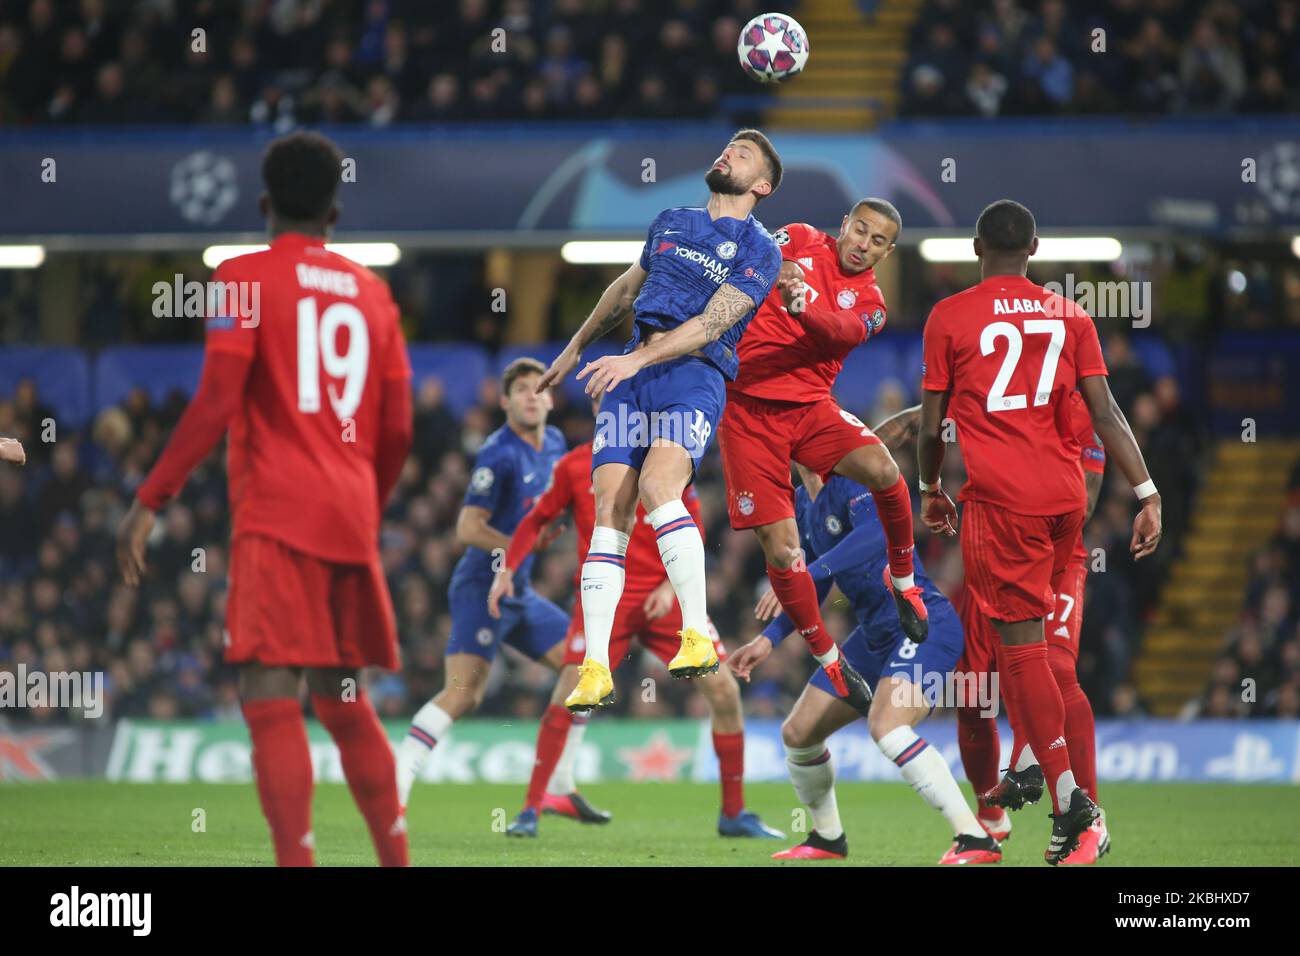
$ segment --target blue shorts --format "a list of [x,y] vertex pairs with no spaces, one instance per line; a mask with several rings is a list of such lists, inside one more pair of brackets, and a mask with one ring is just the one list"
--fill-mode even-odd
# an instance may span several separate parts
[[500,643],[504,642],[534,660],[540,660],[550,649],[564,640],[569,624],[569,615],[530,588],[517,589],[516,597],[502,600],[501,617],[495,620],[488,613],[487,598],[490,585],[488,581],[461,584],[450,589],[450,606],[453,622],[446,653],[471,653],[492,661],[495,657]]
[[[849,664],[863,676],[874,691],[882,678],[896,675],[921,686],[926,699],[932,708],[938,704],[948,676],[955,668],[963,652],[964,641],[959,619],[951,607],[938,608],[927,602],[930,616],[928,638],[920,645],[915,644],[903,636],[895,618],[891,623],[892,642],[871,641],[864,626],[859,624],[839,648]],[[822,668],[818,668],[808,683],[831,695],[837,696]]]
[[598,413],[593,449],[593,470],[608,462],[626,464],[639,471],[653,441],[661,438],[677,443],[686,449],[696,469],[710,444],[722,415],[726,403],[725,378],[717,368],[703,359],[693,356],[683,357],[643,369],[605,394]]

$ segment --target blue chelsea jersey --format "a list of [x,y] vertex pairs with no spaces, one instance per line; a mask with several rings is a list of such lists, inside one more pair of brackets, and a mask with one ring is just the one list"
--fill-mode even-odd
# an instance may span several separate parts
[[[511,535],[523,517],[550,485],[555,464],[567,451],[565,440],[558,428],[549,425],[545,430],[542,448],[538,450],[505,425],[488,436],[477,454],[463,505],[482,507],[489,511],[488,525],[506,535]],[[463,579],[489,583],[494,573],[491,553],[470,545],[457,564],[453,573],[452,586]],[[533,559],[531,555],[517,568],[516,581],[524,585],[529,581]]]
[[728,380],[734,380],[740,366],[735,349],[747,325],[778,279],[782,256],[774,239],[752,214],[741,220],[723,216],[714,221],[704,207],[675,207],[661,212],[651,224],[639,264],[648,273],[634,305],[636,325],[625,352],[635,348],[645,330],[670,330],[702,312],[719,287],[728,283],[748,295],[757,305],[745,317],[700,350]]
[[[802,486],[796,493],[796,516],[808,568],[816,581],[831,578],[852,605],[872,644],[891,641],[899,628],[895,601],[883,583],[883,570],[887,565],[887,542],[871,493],[867,488],[845,477],[834,475],[814,501]],[[914,580],[923,590],[923,599],[928,607],[947,604],[947,600],[927,576],[919,556],[914,554]],[[850,542],[828,561],[823,559],[846,539]]]

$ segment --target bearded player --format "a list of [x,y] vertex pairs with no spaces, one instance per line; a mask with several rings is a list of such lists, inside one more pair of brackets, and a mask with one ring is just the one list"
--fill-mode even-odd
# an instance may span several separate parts
[[[1095,750],[1095,726],[1092,708],[1076,678],[1088,560],[1081,528],[1070,562],[1055,587],[1056,609],[1047,617],[1046,640],[1049,663],[1065,707],[1065,734],[1071,765],[1080,787],[1094,802],[1098,801]],[[973,705],[957,707],[960,750],[966,773],[979,797],[979,819],[986,830],[997,839],[1005,839],[1011,832],[1011,820],[1005,809],[1016,810],[1040,800],[1045,780],[1014,712],[1009,714],[1015,734],[1008,771],[998,782],[999,737],[996,721],[980,715],[984,708]],[[1069,396],[1072,436],[1084,474],[1087,497],[1086,521],[1093,515],[1103,482],[1106,456],[1081,395],[1076,391]],[[974,673],[996,672],[997,634],[964,593],[959,605],[968,639],[961,670]],[[1063,866],[1092,864],[1109,851],[1110,841],[1103,814],[1080,837],[1080,846],[1061,861]]]
[[983,282],[936,304],[924,328],[923,394],[918,459],[923,521],[932,532],[956,535],[957,510],[938,482],[945,449],[941,434],[943,419],[952,415],[968,475],[960,497],[965,503],[961,544],[967,586],[980,614],[989,619],[998,634],[1001,688],[1042,768],[1053,811],[1053,829],[1045,860],[1054,866],[1077,848],[1080,836],[1102,812],[1076,783],[1065,738],[1065,707],[1048,659],[1042,620],[1056,608],[1056,586],[1068,564],[1086,513],[1086,493],[1077,447],[1071,443],[1069,396],[1077,387],[1085,398],[1095,430],[1141,501],[1130,547],[1137,561],[1154,552],[1160,537],[1160,501],[1138,446],[1110,392],[1097,332],[1090,316],[1071,301],[1032,283],[1026,276],[1029,258],[1037,249],[1036,223],[1028,208],[1005,199],[986,207],[977,224],[974,250],[981,263]]
[[639,499],[654,530],[660,555],[680,608],[683,624],[678,652],[668,664],[673,677],[695,677],[716,671],[720,662],[708,632],[703,539],[682,498],[720,420],[726,399],[726,385],[738,372],[737,346],[755,311],[774,286],[782,260],[776,243],[752,214],[756,204],[778,187],[782,171],[780,158],[767,137],[757,130],[738,130],[704,177],[711,194],[705,208],[668,208],[653,220],[640,259],[608,287],[589,317],[538,384],[538,390],[557,384],[578,365],[583,349],[633,315],[633,335],[622,354],[590,361],[579,373],[589,395],[602,400],[593,457],[595,526],[580,578],[586,650],[577,685],[564,703],[571,710],[586,710],[607,703],[613,692],[609,653],[611,635],[625,580],[626,555]]
[[888,562],[884,577],[906,636],[916,644],[926,640],[928,611],[913,577],[912,512],[909,491],[890,452],[863,422],[839,407],[829,393],[848,353],[881,331],[886,321],[885,304],[874,277],[874,267],[894,250],[902,219],[892,204],[880,199],[863,199],[844,215],[837,238],[802,224],[790,224],[775,234],[783,259],[781,284],[763,303],[739,345],[740,373],[730,385],[720,433],[730,521],[733,529],[754,528],[763,549],[773,593],[808,644],[835,692],[865,714],[870,705],[870,689],[843,658],[822,622],[815,586],[805,569],[794,564],[800,541],[789,469],[791,459],[825,479],[835,473],[871,489],[887,545]]
[[[384,280],[324,246],[338,215],[335,196],[343,164],[335,144],[315,133],[296,133],[272,142],[263,159],[262,213],[268,218],[270,249],[227,260],[216,269],[207,325],[202,379],[164,452],[144,482],[118,532],[117,558],[127,584],[137,587],[144,572],[146,542],[158,511],[180,491],[190,473],[229,429],[228,477],[232,522],[225,658],[239,667],[240,699],[251,738],[255,779],[280,866],[312,865],[312,761],[299,697],[304,675],[314,711],[338,745],[343,771],[384,866],[408,863],[405,821],[398,803],[392,750],[367,694],[357,688],[360,667],[399,668],[396,626],[378,550],[380,516],[408,453],[412,434],[410,370],[396,307]],[[259,311],[240,314],[246,283],[258,289]]]
[[521,356],[502,370],[500,404],[507,422],[485,440],[477,455],[456,527],[457,538],[467,549],[455,566],[449,586],[452,628],[445,655],[445,687],[417,712],[398,751],[397,778],[400,803],[406,808],[415,782],[431,754],[455,721],[479,708],[485,694],[492,664],[503,642],[533,660],[559,672],[564,656],[563,639],[568,620],[563,611],[531,588],[531,556],[514,564],[515,592],[493,616],[488,613],[487,601],[497,568],[517,524],[551,483],[553,469],[566,450],[561,431],[546,421],[552,406],[551,393],[535,389],[545,367],[535,359]]
[[[576,791],[572,775],[572,755],[585,731],[586,715],[572,713],[562,704],[575,685],[585,649],[583,610],[578,602],[568,630],[564,666],[538,732],[536,757],[523,809],[507,829],[508,836],[536,837],[539,811],[561,815],[589,823],[608,823],[609,814],[593,809]],[[653,532],[643,508],[638,508],[627,551],[625,588],[615,616],[610,645],[611,670],[627,658],[633,638],[667,665],[678,650],[681,615],[658,553]],[[591,486],[592,442],[587,442],[569,451],[556,465],[551,486],[519,523],[511,537],[503,570],[497,573],[488,598],[489,614],[499,617],[501,601],[514,597],[514,569],[526,560],[540,538],[566,510],[573,513],[581,567],[588,559],[587,548],[595,522],[595,506]],[[766,826],[756,814],[745,809],[743,784],[744,766],[743,714],[738,684],[729,669],[723,668],[696,681],[712,715],[712,742],[718,759],[722,801],[717,831],[724,837],[780,838],[783,834]],[[687,487],[683,499],[695,524],[702,527],[695,488]],[[726,660],[725,650],[710,620],[707,626],[719,659]]]

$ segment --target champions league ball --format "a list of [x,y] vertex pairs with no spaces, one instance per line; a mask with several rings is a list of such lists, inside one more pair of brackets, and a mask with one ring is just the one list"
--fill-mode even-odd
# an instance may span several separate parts
[[742,28],[738,44],[738,58],[743,69],[751,78],[761,83],[779,83],[802,72],[809,58],[809,46],[805,29],[790,16],[779,13],[765,13],[754,18]]

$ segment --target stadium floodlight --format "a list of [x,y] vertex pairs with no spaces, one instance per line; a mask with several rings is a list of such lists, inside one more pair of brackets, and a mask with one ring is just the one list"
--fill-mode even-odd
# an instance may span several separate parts
[[40,245],[2,245],[0,249],[0,268],[12,269],[25,268],[36,268],[42,265],[45,259],[45,248]]
[[596,265],[607,264],[629,265],[637,260],[644,245],[642,240],[627,240],[623,241],[571,241],[563,244],[560,251],[562,259],[567,263]]
[[[327,243],[325,248],[350,259],[360,265],[371,267],[387,267],[393,265],[400,260],[401,250],[396,244],[383,242],[367,243]],[[270,248],[265,244],[254,244],[250,245],[216,245],[207,247],[203,253],[203,263],[209,268],[215,268],[227,259]]]
[[1291,251],[1295,257],[1300,258],[1300,234],[1293,237],[1291,244]]
[[[1118,239],[1110,237],[1039,237],[1039,248],[1031,261],[1052,262],[1113,261],[1120,258],[1124,249]],[[948,263],[977,261],[973,251],[972,239],[968,237],[953,238],[930,238],[922,240],[919,245],[920,255],[928,262]]]

